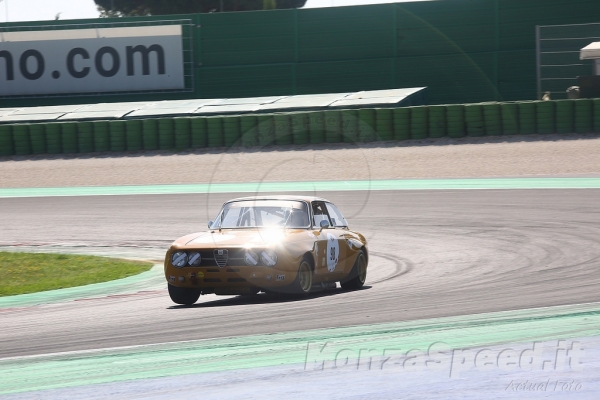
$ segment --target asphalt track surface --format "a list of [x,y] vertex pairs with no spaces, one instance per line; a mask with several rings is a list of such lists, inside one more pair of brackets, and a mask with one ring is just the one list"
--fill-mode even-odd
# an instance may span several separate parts
[[[336,291],[315,294],[301,299],[280,298],[260,295],[256,298],[203,296],[195,307],[178,307],[171,302],[165,289],[144,290],[126,294],[28,307],[0,309],[0,358],[145,344],[391,322],[600,301],[600,209],[600,189],[550,189],[546,190],[460,190],[349,192],[318,193],[337,204],[346,215],[352,228],[368,236],[371,256],[366,288],[355,292]],[[116,253],[120,249],[135,248],[148,255],[161,254],[175,238],[187,233],[204,229],[205,223],[232,194],[188,194],[0,199],[0,246],[29,245],[45,247],[66,244],[94,248],[104,247]]]

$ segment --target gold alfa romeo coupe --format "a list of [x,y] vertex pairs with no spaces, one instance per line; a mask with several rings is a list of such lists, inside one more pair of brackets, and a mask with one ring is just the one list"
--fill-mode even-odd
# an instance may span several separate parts
[[208,223],[209,231],[187,235],[176,240],[166,253],[164,268],[171,300],[178,304],[190,305],[196,302],[201,294],[236,295],[254,295],[260,292],[305,294],[311,291],[335,288],[338,281],[343,289],[356,290],[363,286],[366,278],[368,259],[367,243],[363,235],[349,229],[347,222],[336,206],[322,198],[299,196],[266,196],[233,199],[223,205],[215,220]]

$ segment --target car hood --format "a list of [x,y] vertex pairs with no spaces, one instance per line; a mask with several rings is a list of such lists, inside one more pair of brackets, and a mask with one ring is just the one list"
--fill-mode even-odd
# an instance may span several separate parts
[[306,240],[314,240],[315,236],[312,230],[296,229],[245,229],[233,230],[225,229],[220,231],[217,230],[197,233],[185,236],[175,241],[173,244],[180,248],[196,248],[235,247],[261,247]]

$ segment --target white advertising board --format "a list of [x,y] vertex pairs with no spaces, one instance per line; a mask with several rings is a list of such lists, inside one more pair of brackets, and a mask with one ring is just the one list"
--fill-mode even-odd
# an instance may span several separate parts
[[0,96],[95,93],[184,89],[184,76],[181,25],[129,27],[88,29],[16,32],[0,32]]

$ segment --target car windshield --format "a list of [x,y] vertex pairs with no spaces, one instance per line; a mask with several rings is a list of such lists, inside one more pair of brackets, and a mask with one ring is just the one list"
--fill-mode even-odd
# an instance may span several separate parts
[[272,227],[301,228],[305,228],[309,227],[308,208],[305,202],[297,201],[264,200],[247,200],[243,201],[237,201],[225,204],[214,223],[211,226],[212,229]]

